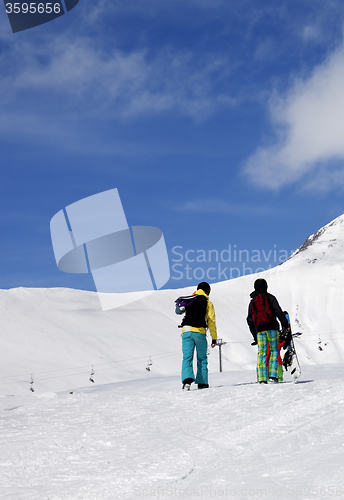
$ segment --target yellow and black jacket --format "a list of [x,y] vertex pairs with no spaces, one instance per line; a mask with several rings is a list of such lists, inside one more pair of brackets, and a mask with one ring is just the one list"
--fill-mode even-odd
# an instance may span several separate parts
[[214,307],[207,294],[201,289],[199,289],[194,293],[199,297],[186,308],[184,317],[182,322],[183,332],[190,331],[206,334],[207,329],[208,327],[213,340],[217,340],[217,333]]

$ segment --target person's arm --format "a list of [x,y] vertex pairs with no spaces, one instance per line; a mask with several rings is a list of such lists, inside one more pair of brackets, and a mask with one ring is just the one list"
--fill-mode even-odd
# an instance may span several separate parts
[[272,311],[274,314],[279,320],[283,328],[288,329],[289,327],[289,323],[280,306],[275,296],[270,295],[270,304]]
[[257,345],[257,334],[255,326],[253,321],[252,314],[252,301],[250,301],[248,312],[247,321],[249,328],[254,340],[251,344],[252,346]]
[[252,317],[252,300],[249,305],[248,311],[248,315],[246,320],[255,343],[257,343],[257,335],[256,330]]
[[213,304],[208,300],[207,308],[206,313],[206,318],[208,326],[212,339],[212,347],[216,347],[217,333],[215,313],[215,312]]

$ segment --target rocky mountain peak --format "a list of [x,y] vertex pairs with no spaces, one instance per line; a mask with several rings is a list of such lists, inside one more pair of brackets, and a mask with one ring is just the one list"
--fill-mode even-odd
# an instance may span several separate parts
[[[324,258],[325,255],[333,253],[333,249],[337,250],[340,249],[344,246],[344,215],[341,215],[323,227],[307,238],[305,242],[298,248],[288,260],[293,259],[300,254],[302,259],[311,262],[313,262],[318,259]],[[344,252],[341,250],[343,254],[343,260],[344,258]]]

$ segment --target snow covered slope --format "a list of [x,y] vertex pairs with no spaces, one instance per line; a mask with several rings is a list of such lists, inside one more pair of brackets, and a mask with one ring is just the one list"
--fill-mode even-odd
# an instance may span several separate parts
[[97,386],[75,392],[37,396],[33,394],[30,402],[19,407],[18,398],[0,398],[6,400],[6,410],[0,410],[0,466],[1,470],[0,495],[1,500],[74,500],[195,499],[253,498],[258,499],[299,499],[306,500],[324,498],[341,499],[344,494],[344,486],[342,466],[344,459],[344,406],[343,365],[305,367],[302,381],[298,384],[287,383],[263,386],[253,383],[254,371],[230,372],[212,375],[212,388],[203,391],[193,390],[186,393],[179,390],[179,379],[167,377]]
[[[177,327],[181,319],[174,314],[174,301],[176,297],[194,292],[193,287],[179,290],[160,290],[139,301],[106,312],[102,311],[96,293],[66,289],[28,289],[22,288],[0,291],[1,352],[0,391],[2,395],[28,393],[32,374],[35,392],[67,390],[93,385],[89,380],[93,365],[95,383],[99,384],[160,376],[179,376],[181,359],[180,331]],[[251,275],[213,285],[211,295],[216,311],[219,337],[228,342],[223,348],[223,371],[248,369],[253,371],[256,360],[256,348],[250,345],[251,337],[246,324],[247,308],[254,281],[258,277],[264,277],[268,282],[270,292],[277,296],[282,308],[289,311],[294,331],[302,331],[304,336],[296,343],[302,365],[341,363],[344,359],[344,328],[341,322],[341,311],[344,300],[344,216],[341,216],[310,237],[286,262],[275,268],[256,275]],[[211,372],[218,372],[218,348],[210,350],[209,363]],[[150,358],[153,362],[150,373],[145,369]]]

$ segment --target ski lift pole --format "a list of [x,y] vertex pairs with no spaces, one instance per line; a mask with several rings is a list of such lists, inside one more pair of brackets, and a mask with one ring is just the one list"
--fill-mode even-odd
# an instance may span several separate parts
[[222,349],[221,351],[222,345],[224,345],[228,343],[223,341],[222,339],[217,339],[217,344],[219,347],[219,371],[222,372]]
[[151,355],[150,358],[147,364],[146,370],[148,371],[152,370],[150,368],[150,365],[151,367],[153,363],[151,359]]
[[93,377],[95,373],[93,368],[93,364],[92,367],[90,376],[89,381],[93,383],[95,383],[94,379]]

